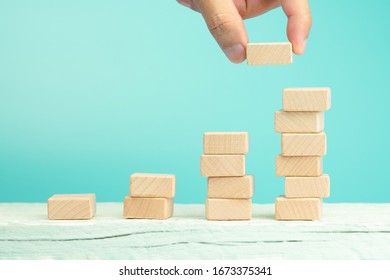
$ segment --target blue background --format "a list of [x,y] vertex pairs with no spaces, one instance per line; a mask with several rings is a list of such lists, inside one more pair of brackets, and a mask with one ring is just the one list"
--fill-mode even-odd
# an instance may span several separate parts
[[[200,15],[182,7],[174,1],[80,1],[76,0],[60,1],[6,1],[0,0],[0,202],[16,201],[42,202],[55,193],[96,193],[99,201],[121,201],[129,192],[129,174],[137,172],[173,173],[177,175],[176,203],[203,203],[206,196],[206,178],[200,176],[199,158],[202,153],[202,133],[208,131],[249,131],[250,151],[247,157],[247,173],[256,176],[256,193],[252,201],[259,203],[272,203],[277,196],[283,193],[283,179],[275,176],[275,157],[280,151],[280,137],[273,129],[273,113],[281,107],[283,87],[328,86],[332,88],[332,109],[325,114],[325,128],[328,138],[328,153],[324,160],[324,171],[331,175],[331,196],[326,202],[390,202],[389,155],[390,136],[389,89],[389,17],[390,1],[371,1],[367,6],[355,1],[312,1],[313,25],[306,53],[301,57],[294,56],[294,64],[285,66],[250,67],[245,64],[233,65],[224,56],[208,32]],[[286,41],[285,29],[286,19],[280,8],[263,16],[246,21],[250,42]]]

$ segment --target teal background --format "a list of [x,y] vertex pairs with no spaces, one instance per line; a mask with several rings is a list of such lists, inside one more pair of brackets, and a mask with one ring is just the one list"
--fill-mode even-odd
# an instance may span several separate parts
[[[389,155],[390,136],[389,89],[389,1],[374,1],[367,3],[356,1],[311,1],[313,25],[306,53],[287,66],[250,67],[245,64],[235,65],[228,62],[207,30],[200,15],[182,7],[174,1],[78,1],[74,0],[60,1],[6,1],[0,0],[0,202],[42,202],[55,193],[96,193],[99,201],[121,201],[129,192],[129,174],[137,172],[173,173],[177,175],[176,203],[203,203],[206,195],[206,178],[200,176],[199,159],[202,152],[202,134],[206,131],[249,131],[250,151],[247,157],[247,173],[256,176],[256,193],[252,201],[259,203],[270,203],[283,192],[283,179],[275,176],[275,157],[280,151],[280,137],[273,129],[273,113],[281,107],[282,89],[286,87],[327,86],[332,87],[332,109],[325,114],[325,128],[328,138],[328,153],[324,160],[324,171],[331,176],[331,196],[326,202],[390,202]],[[286,19],[280,8],[263,16],[245,21],[251,42],[286,41],[285,29]]]

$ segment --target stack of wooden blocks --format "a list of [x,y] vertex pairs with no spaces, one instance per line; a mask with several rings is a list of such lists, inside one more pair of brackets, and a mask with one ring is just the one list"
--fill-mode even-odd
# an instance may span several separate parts
[[245,175],[245,156],[248,152],[248,132],[210,132],[204,134],[203,140],[204,148],[204,153],[201,157],[201,176],[208,176],[208,195],[206,201],[206,219],[211,220],[250,220],[252,216],[252,203],[251,198],[254,191],[253,175]]
[[323,131],[324,127],[324,112],[330,108],[331,104],[330,88],[289,88],[283,90],[283,110],[275,112],[275,131],[282,134],[281,154],[276,157],[276,176],[285,176],[285,196],[281,196],[276,199],[275,206],[275,219],[280,220],[317,220],[321,218],[322,198],[328,197],[330,193],[330,179],[328,175],[322,173],[322,158],[326,153],[326,135]]
[[175,194],[176,182],[175,175],[167,174],[147,174],[135,173],[130,176],[130,196],[126,196],[124,200],[124,218],[141,219],[168,219],[173,215],[174,201],[173,201]]

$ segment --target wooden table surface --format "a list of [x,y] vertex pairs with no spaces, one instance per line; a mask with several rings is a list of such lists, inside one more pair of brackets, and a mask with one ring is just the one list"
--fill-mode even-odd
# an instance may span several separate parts
[[0,259],[390,259],[390,204],[323,204],[323,220],[314,222],[300,221],[277,221],[273,220],[274,208],[273,204],[253,205],[253,219],[249,221],[205,221],[204,216],[204,205],[175,205],[174,217],[168,220],[127,220],[122,218],[122,203],[98,203],[96,216],[93,220],[81,221],[48,221],[47,216],[46,204],[0,203]]

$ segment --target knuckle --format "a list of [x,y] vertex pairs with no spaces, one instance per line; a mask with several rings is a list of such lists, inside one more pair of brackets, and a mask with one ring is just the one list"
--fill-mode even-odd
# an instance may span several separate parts
[[241,19],[234,15],[228,13],[224,13],[222,14],[217,14],[210,17],[208,23],[207,22],[208,28],[209,30],[214,37],[218,37],[226,34],[230,31],[230,27],[235,23],[241,21]]

